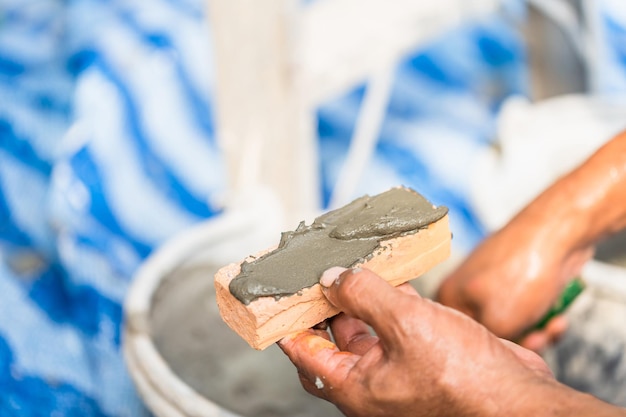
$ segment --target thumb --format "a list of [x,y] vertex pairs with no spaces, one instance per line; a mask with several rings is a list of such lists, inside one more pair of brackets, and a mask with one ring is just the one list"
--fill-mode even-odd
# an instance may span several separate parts
[[333,305],[348,315],[361,320],[372,327],[384,345],[389,349],[404,346],[406,334],[401,329],[406,320],[407,314],[420,314],[414,310],[422,304],[417,302],[420,298],[417,292],[413,293],[395,288],[382,278],[370,270],[358,268],[352,269],[339,268],[335,267],[325,271],[320,280],[323,293]]

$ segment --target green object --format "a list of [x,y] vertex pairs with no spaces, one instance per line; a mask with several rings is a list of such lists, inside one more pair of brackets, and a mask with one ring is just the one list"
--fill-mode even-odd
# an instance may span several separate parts
[[535,331],[543,329],[550,320],[556,316],[564,312],[573,301],[582,293],[586,286],[586,285],[582,278],[578,277],[568,283],[557,301],[546,314],[531,330]]

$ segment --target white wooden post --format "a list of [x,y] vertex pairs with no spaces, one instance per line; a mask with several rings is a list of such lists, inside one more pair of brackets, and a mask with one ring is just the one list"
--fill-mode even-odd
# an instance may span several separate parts
[[318,195],[318,160],[314,135],[314,115],[303,101],[299,81],[293,64],[294,50],[297,46],[298,34],[297,28],[299,2],[295,0],[209,0],[209,17],[213,36],[216,66],[217,134],[226,156],[229,172],[231,189],[238,190],[259,186],[269,186],[277,195],[283,204],[288,222],[298,221],[319,208]]

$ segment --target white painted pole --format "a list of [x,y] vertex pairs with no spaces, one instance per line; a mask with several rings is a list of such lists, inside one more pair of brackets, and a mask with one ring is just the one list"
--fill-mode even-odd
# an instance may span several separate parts
[[208,0],[209,16],[214,44],[216,68],[216,107],[217,135],[226,156],[231,189],[236,193],[255,187],[268,187],[275,192],[284,207],[287,221],[291,224],[318,209],[318,160],[314,138],[313,114],[303,101],[299,81],[294,68],[294,50],[297,46],[298,34],[297,28],[299,4],[296,0]]
[[354,132],[346,159],[340,171],[338,179],[332,193],[329,205],[331,209],[340,207],[348,203],[357,196],[354,195],[368,163],[374,153],[381,127],[385,117],[390,93],[394,79],[395,71],[392,66],[381,71],[370,78],[356,124]]

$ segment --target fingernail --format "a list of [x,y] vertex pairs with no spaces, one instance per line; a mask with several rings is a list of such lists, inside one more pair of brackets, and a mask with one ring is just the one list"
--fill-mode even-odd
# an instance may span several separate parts
[[332,267],[323,272],[319,282],[324,287],[330,287],[338,278],[340,274],[347,270],[347,268],[341,267],[335,266],[337,267]]
[[283,345],[288,342],[295,339],[298,335],[298,333],[293,333],[285,336],[281,339],[278,342],[279,345]]
[[304,333],[309,332],[306,330],[302,331],[297,331],[293,333],[288,334],[278,341],[278,344],[282,346],[283,345],[294,340],[299,337]]

